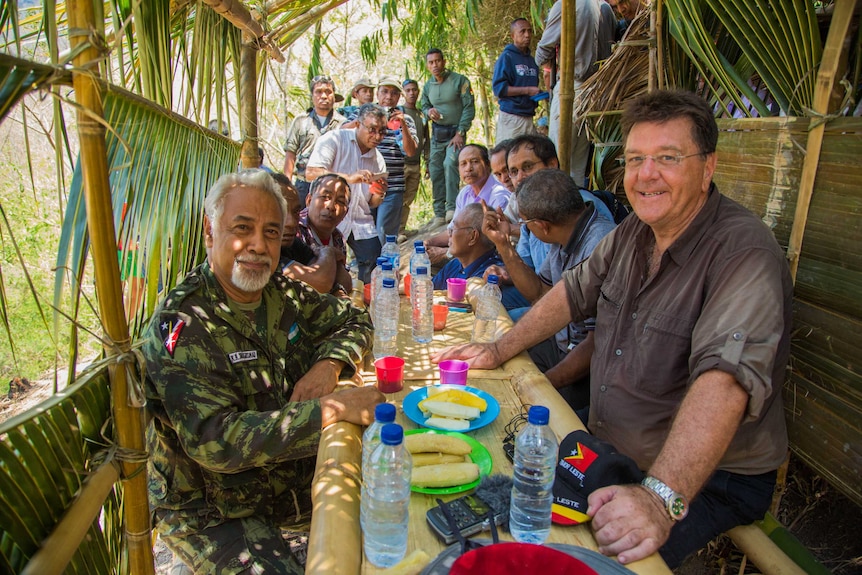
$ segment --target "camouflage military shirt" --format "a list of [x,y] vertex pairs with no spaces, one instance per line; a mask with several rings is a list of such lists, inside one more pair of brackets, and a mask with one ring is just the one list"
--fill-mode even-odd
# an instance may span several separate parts
[[168,296],[156,312],[147,333],[143,350],[147,365],[146,390],[153,419],[148,430],[150,503],[153,509],[180,510],[213,520],[264,515],[290,519],[310,505],[309,495],[321,425],[320,401],[288,402],[297,381],[319,360],[331,358],[347,363],[343,375],[350,375],[363,352],[369,347],[372,328],[367,313],[338,298],[319,294],[304,284],[276,274],[264,290],[259,311],[241,312],[235,302],[230,303],[206,262],[191,272]]

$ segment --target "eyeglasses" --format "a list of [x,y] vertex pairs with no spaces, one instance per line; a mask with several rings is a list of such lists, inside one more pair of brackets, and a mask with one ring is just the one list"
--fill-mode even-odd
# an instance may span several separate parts
[[363,128],[371,134],[377,135],[381,137],[385,137],[388,128],[379,128],[381,129],[370,127],[365,124],[361,124]]
[[702,156],[707,153],[701,152],[697,153],[685,155],[678,154],[674,155],[669,154],[651,155],[641,155],[627,156],[622,158],[618,158],[618,162],[627,169],[639,169],[643,166],[647,159],[652,159],[655,164],[660,168],[676,168],[684,159],[696,156]]
[[447,229],[449,235],[452,235],[455,231],[466,230],[475,230],[476,228],[472,226],[465,226],[467,227],[456,228],[452,227]]
[[519,218],[517,222],[519,226],[524,226],[532,222],[540,220],[540,218],[536,218],[524,219]]

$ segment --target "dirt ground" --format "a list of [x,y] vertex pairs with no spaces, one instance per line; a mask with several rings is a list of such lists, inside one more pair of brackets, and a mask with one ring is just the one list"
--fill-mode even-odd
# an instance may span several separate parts
[[[792,457],[789,470],[786,490],[781,502],[777,518],[816,558],[825,567],[835,575],[862,575],[862,538],[859,527],[862,523],[862,509],[836,490],[809,468]],[[678,575],[723,575],[760,573],[759,569],[744,557],[727,537],[723,536],[708,545],[704,550],[689,559],[674,572]],[[0,421],[10,418],[50,396],[53,385],[51,380],[35,381],[27,393],[14,398],[0,397]],[[160,543],[157,547],[158,573],[167,574],[170,566],[170,554]]]

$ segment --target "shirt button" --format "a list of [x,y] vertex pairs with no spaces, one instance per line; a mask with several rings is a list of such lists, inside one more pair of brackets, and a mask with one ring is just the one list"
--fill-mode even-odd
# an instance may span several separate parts
[[633,312],[631,315],[631,317],[633,320],[638,318],[636,317],[638,316],[637,312]]
[[622,350],[620,349],[616,349],[614,353],[616,354],[614,355],[621,356],[622,354]]
[[735,332],[732,334],[732,338],[736,341],[741,341],[743,338],[743,334],[740,332]]
[[606,385],[601,385],[600,387],[600,391],[604,392],[608,390],[607,389]]
[[603,427],[603,422],[601,421],[597,421],[595,425],[600,428]]

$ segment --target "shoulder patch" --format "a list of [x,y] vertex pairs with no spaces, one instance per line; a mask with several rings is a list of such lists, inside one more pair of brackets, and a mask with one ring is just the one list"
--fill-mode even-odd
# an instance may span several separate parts
[[184,320],[175,317],[172,320],[164,319],[159,326],[163,341],[165,347],[171,356],[173,357],[180,333],[186,324]]

